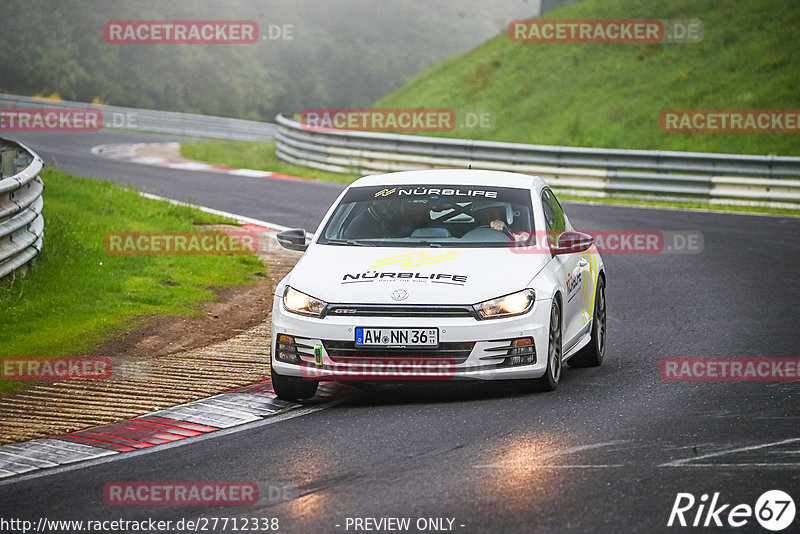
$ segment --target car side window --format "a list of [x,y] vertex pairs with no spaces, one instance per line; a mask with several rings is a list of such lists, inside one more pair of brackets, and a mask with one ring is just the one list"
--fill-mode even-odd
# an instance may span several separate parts
[[559,236],[565,231],[566,227],[565,219],[563,211],[555,196],[550,189],[544,189],[541,196],[543,210],[549,241],[551,245],[556,244]]

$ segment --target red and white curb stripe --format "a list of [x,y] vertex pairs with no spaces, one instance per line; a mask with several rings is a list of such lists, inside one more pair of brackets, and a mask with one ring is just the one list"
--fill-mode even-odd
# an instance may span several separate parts
[[163,167],[173,169],[217,173],[248,177],[299,180],[305,181],[311,179],[302,177],[288,175],[266,171],[251,169],[237,169],[184,159],[171,159],[163,157],[140,154],[140,151],[149,147],[166,147],[177,150],[181,144],[176,142],[166,143],[148,143],[108,144],[95,146],[90,151],[94,155],[146,165]]
[[294,403],[278,399],[273,390],[270,381],[265,381],[217,395],[144,415],[136,418],[47,438],[0,446],[0,478],[4,478],[63,465],[142,449],[181,440],[248,423],[304,406],[321,404],[348,393],[353,388],[334,382],[320,382],[316,396],[303,404]]
[[[320,382],[315,397],[301,404],[289,402],[278,399],[269,380],[218,395],[150,413],[133,419],[85,429],[54,437],[0,446],[0,479],[35,471],[164,444],[248,423],[304,406],[319,404],[350,392],[354,388],[335,382]],[[287,227],[227,212],[146,193],[139,193],[144,197],[190,207],[235,220],[248,230],[266,233],[270,238]]]

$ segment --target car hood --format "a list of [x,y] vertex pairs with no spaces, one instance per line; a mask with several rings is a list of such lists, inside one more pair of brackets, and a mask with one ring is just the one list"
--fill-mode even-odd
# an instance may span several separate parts
[[294,288],[330,303],[421,304],[472,304],[524,289],[550,258],[549,254],[514,253],[510,248],[398,248],[315,245],[309,248],[290,274],[288,282]]

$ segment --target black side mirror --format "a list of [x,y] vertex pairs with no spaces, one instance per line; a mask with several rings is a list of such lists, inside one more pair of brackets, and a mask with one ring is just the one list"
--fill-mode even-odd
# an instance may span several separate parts
[[306,244],[306,231],[303,229],[291,229],[278,233],[276,237],[279,243],[285,248],[298,251],[304,251],[308,248],[308,244]]

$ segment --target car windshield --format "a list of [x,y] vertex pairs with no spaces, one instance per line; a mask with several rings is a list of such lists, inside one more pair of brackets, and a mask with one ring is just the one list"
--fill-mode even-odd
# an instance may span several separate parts
[[503,187],[440,185],[400,185],[394,186],[357,187],[350,189],[335,209],[318,240],[319,244],[354,246],[451,247],[505,247],[511,242],[530,239],[534,232],[530,193],[527,189]]

